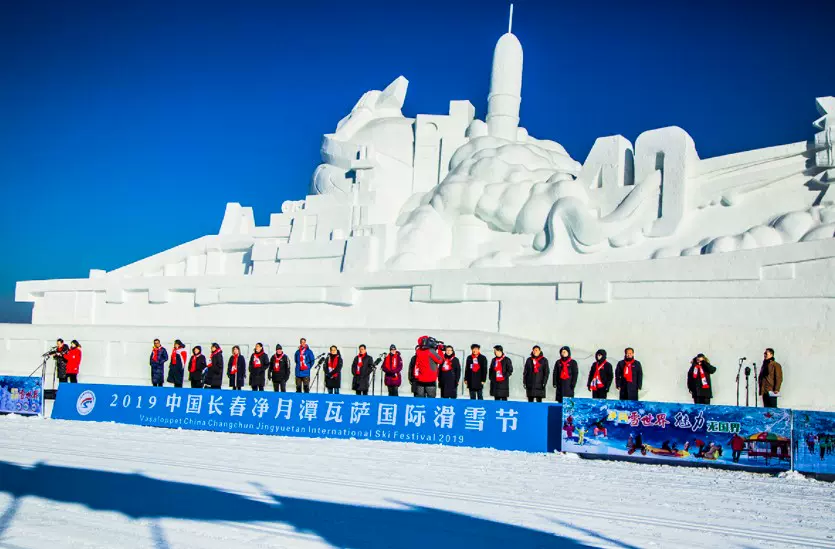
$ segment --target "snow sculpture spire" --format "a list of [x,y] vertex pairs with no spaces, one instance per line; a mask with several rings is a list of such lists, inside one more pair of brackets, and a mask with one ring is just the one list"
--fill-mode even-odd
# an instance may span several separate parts
[[511,141],[516,141],[520,110],[523,60],[523,53],[521,43],[512,32],[512,3],[511,5],[508,26],[508,32],[501,37],[495,46],[491,78],[490,93],[488,97],[488,111],[486,119],[489,135]]

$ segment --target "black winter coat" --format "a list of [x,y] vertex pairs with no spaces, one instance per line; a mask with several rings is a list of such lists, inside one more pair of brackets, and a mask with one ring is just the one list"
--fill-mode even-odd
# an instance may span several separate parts
[[203,378],[203,371],[206,367],[206,360],[205,355],[201,354],[195,358],[193,354],[188,361],[189,381],[198,381],[202,382]]
[[695,397],[708,398],[712,398],[712,387],[711,374],[716,373],[716,367],[715,367],[707,362],[702,362],[702,368],[705,375],[705,379],[707,383],[707,387],[703,387],[701,377],[698,373],[695,379],[693,376],[696,365],[692,365],[688,371],[687,376],[687,386],[690,393]]
[[538,372],[534,372],[534,365],[533,356],[527,358],[523,372],[523,383],[528,397],[543,398],[546,396],[546,388],[550,375],[550,369],[548,360],[544,356],[540,355]]
[[632,367],[633,372],[631,383],[627,382],[624,376],[624,360],[618,362],[615,373],[615,380],[616,386],[627,399],[632,400],[639,400],[639,392],[642,387],[642,366],[639,360],[634,360]]
[[[230,381],[230,386],[237,387],[243,387],[245,382],[247,367],[246,360],[241,354],[237,355],[237,362],[236,360],[236,356],[233,354],[228,361],[226,374]],[[237,372],[232,375],[232,368],[236,361],[237,363]]]
[[457,398],[458,385],[461,377],[461,367],[459,359],[454,354],[450,361],[449,370],[444,370],[447,366],[446,361],[447,357],[444,355],[445,362],[439,366],[438,373],[438,384],[441,394],[441,398]]
[[260,366],[256,367],[255,362],[256,353],[252,353],[249,362],[249,367],[250,387],[265,386],[266,374],[267,370],[269,367],[269,357],[262,351],[260,355],[256,355],[260,358]]
[[489,375],[491,383],[490,386],[490,395],[494,397],[504,398],[508,398],[510,393],[509,386],[509,379],[513,372],[512,360],[506,355],[504,355],[502,364],[503,380],[498,380],[496,368],[497,357],[493,358],[490,364]]
[[177,385],[182,385],[184,380],[184,375],[186,364],[184,364],[180,361],[181,356],[179,352],[180,349],[175,349],[172,353],[168,371],[167,382]]
[[332,389],[341,389],[341,374],[343,367],[343,360],[340,353],[338,351],[336,363],[333,366],[333,370],[330,367],[331,354],[326,355],[325,361],[322,367],[325,377],[325,387]]
[[67,360],[62,356],[70,351],[69,346],[65,343],[53,353],[53,357],[55,364],[55,369],[56,375],[60,381],[66,381],[67,377],[66,371]]
[[553,376],[553,386],[556,390],[556,396],[557,400],[574,397],[574,394],[579,374],[578,363],[572,358],[568,364],[568,379],[562,379],[562,370],[563,366],[561,358],[554,363]]
[[485,355],[479,354],[477,359],[478,367],[478,371],[473,371],[473,357],[470,353],[465,362],[464,380],[469,390],[476,391],[482,390],[488,375],[488,362]]
[[210,362],[204,383],[207,385],[214,387],[218,387],[222,385],[224,367],[224,363],[222,351],[210,356]]
[[414,374],[416,363],[416,357],[412,356],[410,360],[408,371],[408,377],[410,384],[412,393],[416,394],[417,381]]
[[373,360],[370,355],[366,354],[361,361],[359,356],[356,356],[353,361],[351,371],[353,375],[352,386],[352,390],[357,391],[368,391],[370,386],[370,378],[373,367]]
[[[605,362],[601,370],[600,377],[603,384],[602,390],[608,393],[614,378],[613,368],[610,362],[606,361]],[[587,383],[587,387],[589,391],[593,391],[592,384],[597,368],[597,363],[593,362],[590,368]]]
[[270,366],[268,372],[268,379],[274,383],[285,383],[289,380],[290,374],[290,361],[288,355],[283,353],[279,359],[274,353],[270,359]]

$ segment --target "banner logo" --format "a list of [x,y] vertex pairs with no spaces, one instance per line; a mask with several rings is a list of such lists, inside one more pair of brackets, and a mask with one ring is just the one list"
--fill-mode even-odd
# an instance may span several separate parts
[[89,390],[85,390],[78,397],[76,405],[76,410],[80,415],[85,416],[92,412],[95,406],[96,400],[95,394]]

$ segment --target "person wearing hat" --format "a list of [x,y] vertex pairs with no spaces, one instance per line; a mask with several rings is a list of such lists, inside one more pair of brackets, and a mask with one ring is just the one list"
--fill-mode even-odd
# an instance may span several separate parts
[[185,367],[187,360],[187,352],[182,341],[178,339],[176,339],[173,346],[173,350],[170,359],[167,381],[176,387],[179,388],[183,387]]
[[450,345],[446,345],[444,353],[444,362],[440,365],[438,375],[438,383],[440,390],[441,398],[457,398],[458,386],[461,375],[461,368],[459,359],[455,355],[454,348]]
[[382,366],[382,370],[384,374],[384,383],[387,388],[389,396],[399,397],[399,388],[402,383],[402,378],[401,374],[403,367],[403,363],[401,355],[394,344],[392,344],[389,351],[384,360]]
[[548,359],[543,356],[540,345],[534,345],[531,354],[527,359],[523,371],[523,384],[526,390],[526,394],[529,402],[541,402],[546,395],[546,388],[550,372]]
[[245,382],[246,374],[246,362],[242,354],[239,346],[235,345],[232,349],[232,354],[229,359],[227,367],[227,376],[229,380],[230,388],[234,390],[241,390]]
[[592,394],[592,398],[597,399],[606,399],[611,385],[614,378],[613,368],[610,362],[607,361],[607,353],[605,349],[598,349],[595,355],[595,360],[592,364],[589,372],[587,384],[588,389]]
[[325,384],[328,394],[340,394],[341,386],[341,373],[343,366],[343,360],[337,346],[332,345],[329,349],[324,369],[325,380]]
[[506,401],[509,396],[509,379],[513,372],[513,368],[511,359],[505,355],[501,345],[494,345],[494,357],[491,362],[489,371],[490,383],[490,394],[495,400]]
[[290,364],[289,357],[284,353],[281,345],[277,343],[275,353],[270,360],[270,367],[268,371],[268,379],[273,382],[274,392],[286,392],[286,384],[289,379],[290,373]]
[[569,398],[574,397],[574,392],[578,377],[578,366],[575,360],[572,359],[569,346],[563,346],[560,350],[560,359],[555,363],[553,375],[553,385],[556,390],[556,402],[562,402],[563,398]]
[[223,371],[224,361],[222,351],[218,343],[212,343],[210,358],[208,362],[208,368],[206,373],[205,384],[206,388],[216,389],[220,389],[222,385]]
[[487,379],[488,371],[488,365],[487,358],[481,354],[479,344],[475,343],[471,345],[471,354],[466,359],[465,363],[464,382],[468,389],[470,399],[474,399],[483,400],[483,387]]

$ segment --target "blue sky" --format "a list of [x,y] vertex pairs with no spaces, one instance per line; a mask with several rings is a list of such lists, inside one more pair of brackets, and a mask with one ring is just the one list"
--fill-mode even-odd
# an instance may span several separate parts
[[[226,202],[236,201],[255,208],[257,222],[264,225],[285,199],[303,199],[317,161],[321,134],[331,131],[366,89],[381,89],[401,73],[411,81],[404,114],[447,113],[449,99],[471,99],[480,118],[484,118],[493,45],[506,28],[508,3],[501,0],[385,2],[176,1],[6,0],[0,4],[0,188],[3,196],[0,232],[7,259],[0,270],[0,321],[28,321],[30,306],[13,303],[16,280],[86,277],[91,267],[110,270],[206,234],[217,234]],[[835,2],[569,2],[524,0],[515,3],[514,30],[526,51],[521,122],[533,135],[562,142],[572,156],[582,162],[596,137],[621,133],[633,141],[641,131],[676,124],[690,132],[702,158],[811,138],[815,96],[835,94],[832,39],[824,24],[835,16]]]

